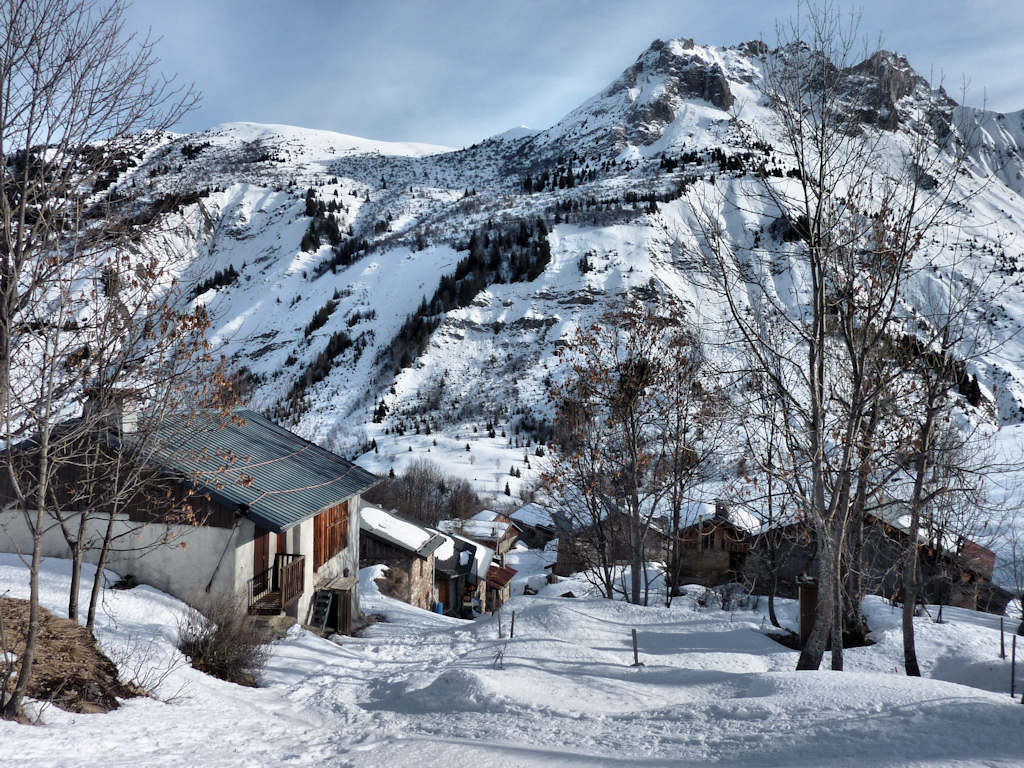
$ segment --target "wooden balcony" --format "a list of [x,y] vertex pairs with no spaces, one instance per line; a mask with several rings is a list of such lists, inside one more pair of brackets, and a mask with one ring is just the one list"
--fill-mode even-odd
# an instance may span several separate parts
[[248,585],[248,610],[251,615],[277,615],[283,612],[301,596],[305,588],[305,556],[296,554],[277,553],[272,567],[250,579]]

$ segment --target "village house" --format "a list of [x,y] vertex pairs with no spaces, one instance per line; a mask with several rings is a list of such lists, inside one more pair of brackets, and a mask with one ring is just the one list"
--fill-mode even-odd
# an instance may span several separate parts
[[425,610],[433,610],[438,601],[435,580],[435,553],[445,542],[445,537],[401,518],[393,512],[387,512],[374,506],[364,505],[360,511],[360,568],[381,563],[389,567],[381,588],[383,593]]
[[[678,531],[681,544],[680,581],[712,586],[741,581],[754,592],[765,593],[774,576],[778,596],[797,597],[800,578],[815,572],[813,536],[807,524],[795,523],[754,532],[757,523],[743,515],[733,516],[725,503],[716,500],[714,513]],[[942,544],[919,539],[922,597],[929,602],[998,613],[1003,613],[1012,593],[992,583],[995,553],[965,537],[945,537]],[[903,514],[895,511],[884,517],[880,514],[866,516],[862,540],[851,536],[850,547],[859,547],[862,564],[857,584],[861,594],[877,594],[898,600],[901,590],[902,562],[910,534]],[[559,530],[558,554],[553,573],[562,577],[596,565],[595,544],[602,533],[611,563],[624,564],[628,561],[628,521],[612,517],[602,520],[600,532],[593,526],[573,526],[562,516],[554,516]],[[648,534],[646,558],[652,562],[666,561],[667,536],[657,519]]]
[[452,535],[458,535],[483,545],[494,551],[500,562],[503,562],[504,555],[509,551],[518,539],[520,529],[507,516],[488,510],[484,510],[468,519],[453,519],[439,521],[437,528],[442,532]]
[[486,577],[494,556],[493,549],[456,534],[444,534],[439,531],[427,529],[442,536],[443,542],[435,551],[435,579],[437,604],[434,609],[451,616],[472,618],[474,614],[484,612],[486,604]]
[[519,539],[531,548],[542,549],[556,536],[556,529],[553,517],[550,510],[536,503],[528,503],[507,515],[520,531]]
[[[558,576],[569,576],[595,566],[603,560],[609,564],[624,565],[630,561],[630,520],[627,514],[621,513],[606,515],[598,521],[583,519],[569,519],[566,515],[556,512],[553,517],[558,539],[556,560],[552,573]],[[645,559],[654,562],[660,562],[664,558],[665,534],[660,520],[652,520],[644,543]]]
[[[927,602],[1002,614],[1013,595],[992,581],[996,553],[964,537],[939,537],[942,543],[918,535],[921,598]],[[752,537],[750,553],[744,572],[744,581],[761,592],[769,582],[771,569],[775,569],[778,595],[796,598],[801,578],[815,572],[813,535],[808,524],[797,522],[763,531]],[[858,548],[863,566],[858,573],[857,587],[861,594],[875,594],[892,599],[901,600],[903,560],[910,534],[905,517],[898,509],[887,514],[866,514],[862,536],[851,536],[850,546]]]
[[[127,461],[144,461],[168,489],[168,498],[186,500],[193,510],[195,524],[182,524],[174,511],[136,501],[114,517],[116,540],[106,567],[187,601],[200,602],[205,594],[237,594],[253,614],[284,615],[315,626],[349,633],[360,615],[357,582],[359,555],[359,508],[361,495],[380,481],[375,475],[273,423],[251,410],[235,410],[227,420],[208,414],[190,414],[188,419],[171,417],[146,434],[155,447],[142,458],[133,448],[133,437],[145,418],[120,407],[112,417],[110,449],[120,451]],[[6,513],[0,521],[0,550],[27,552],[32,542],[19,513]],[[68,545],[56,526],[51,526],[43,539],[44,556],[68,557]],[[91,542],[102,539],[107,519],[98,514],[87,530]],[[95,562],[96,548],[86,550],[86,558]],[[10,498],[9,488],[0,487],[0,496]]]
[[739,581],[745,568],[747,555],[750,548],[750,537],[746,530],[732,521],[724,504],[717,502],[713,516],[690,525],[679,532],[682,556],[678,575],[682,583],[689,582],[712,586]]

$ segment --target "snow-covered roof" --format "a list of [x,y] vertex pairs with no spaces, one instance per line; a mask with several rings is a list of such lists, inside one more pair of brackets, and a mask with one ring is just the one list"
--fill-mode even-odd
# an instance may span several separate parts
[[360,529],[403,549],[411,551],[425,557],[439,548],[444,543],[440,536],[424,528],[374,506],[363,506],[360,511]]
[[480,540],[499,540],[505,536],[510,526],[509,523],[498,521],[489,522],[475,519],[454,519],[439,521],[438,527],[442,532],[452,534],[460,534],[471,539]]
[[485,509],[477,513],[470,518],[471,520],[485,522],[492,522],[498,519],[500,513]]
[[431,532],[440,538],[440,543],[434,553],[436,561],[447,561],[455,556],[455,544],[453,539],[449,536],[432,530]]
[[541,526],[552,528],[554,527],[554,521],[550,510],[536,503],[529,503],[508,515],[512,520],[532,527]]

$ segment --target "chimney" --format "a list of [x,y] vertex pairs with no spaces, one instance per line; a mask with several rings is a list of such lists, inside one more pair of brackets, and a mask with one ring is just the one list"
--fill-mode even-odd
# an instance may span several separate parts
[[121,434],[129,434],[137,432],[138,428],[139,394],[136,390],[122,389],[102,390],[98,388],[86,389],[86,397],[82,412],[83,418],[91,418]]
[[715,499],[715,506],[714,517],[716,520],[729,521],[729,510],[728,503],[721,499]]

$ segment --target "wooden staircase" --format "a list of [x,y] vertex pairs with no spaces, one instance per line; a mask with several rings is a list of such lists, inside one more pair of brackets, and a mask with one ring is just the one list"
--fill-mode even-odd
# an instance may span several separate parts
[[251,615],[278,615],[300,598],[305,588],[305,558],[301,555],[282,553],[277,553],[272,567],[254,576],[248,583],[248,610]]
[[256,616],[278,616],[282,611],[282,607],[281,594],[279,590],[275,590],[265,592],[254,599],[249,606],[249,614]]

